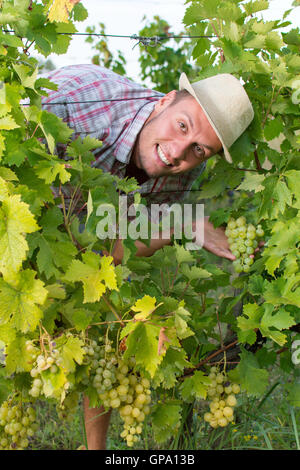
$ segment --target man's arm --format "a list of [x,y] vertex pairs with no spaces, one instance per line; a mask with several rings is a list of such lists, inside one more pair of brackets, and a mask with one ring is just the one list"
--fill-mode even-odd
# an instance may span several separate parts
[[[212,224],[208,221],[209,217],[204,217],[204,219],[193,223],[193,231],[201,230],[203,224],[204,234],[204,239],[203,248],[218,256],[234,261],[236,259],[229,248],[228,241],[223,228],[214,228]],[[137,240],[135,243],[137,250],[136,256],[141,257],[147,257],[153,255],[158,250],[171,243],[171,239],[173,232],[172,228],[168,236],[163,234],[159,239],[151,239],[149,247]],[[123,249],[122,240],[117,240],[113,253],[114,261],[116,265],[121,263],[122,261],[124,251]]]

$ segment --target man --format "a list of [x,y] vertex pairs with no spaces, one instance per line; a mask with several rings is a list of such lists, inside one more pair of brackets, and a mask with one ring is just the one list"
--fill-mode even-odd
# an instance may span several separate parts
[[[102,141],[102,147],[94,151],[95,159],[92,165],[123,178],[134,176],[140,185],[140,192],[147,199],[147,204],[167,202],[171,203],[181,199],[204,169],[206,160],[220,152],[228,162],[232,161],[228,149],[250,124],[254,114],[249,98],[238,80],[229,74],[222,74],[191,84],[183,73],[180,78],[179,91],[173,90],[166,95],[147,89],[106,69],[93,65],[78,65],[63,68],[48,74],[48,78],[58,85],[58,91],[49,91],[49,96],[43,99],[44,108],[62,118],[74,131],[73,137],[89,135]],[[91,409],[85,397],[84,403],[88,449],[105,449],[110,413],[103,414],[103,409]],[[230,251],[224,231],[220,228],[215,229],[206,217],[203,221],[195,221],[195,228],[204,226],[204,242],[203,247],[217,255],[232,260],[236,259]],[[151,240],[149,248],[137,241],[137,256],[149,256],[171,241],[167,239]],[[114,253],[115,264],[121,263],[123,254],[122,244],[118,243]]]

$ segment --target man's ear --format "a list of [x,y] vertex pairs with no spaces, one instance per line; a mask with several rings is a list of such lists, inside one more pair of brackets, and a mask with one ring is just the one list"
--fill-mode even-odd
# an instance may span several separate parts
[[154,106],[155,111],[161,111],[172,103],[174,100],[176,96],[176,90],[172,90],[161,98],[160,99],[160,100],[156,102],[155,107]]

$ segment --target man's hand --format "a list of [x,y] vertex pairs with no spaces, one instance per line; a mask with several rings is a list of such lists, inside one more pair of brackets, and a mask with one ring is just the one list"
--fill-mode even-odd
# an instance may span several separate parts
[[232,253],[229,248],[228,240],[225,234],[225,230],[220,227],[214,228],[213,224],[208,221],[209,217],[205,217],[203,221],[199,221],[195,222],[196,226],[195,229],[201,225],[198,225],[204,223],[204,241],[203,246],[207,251],[211,252],[216,255],[233,261],[236,259]]

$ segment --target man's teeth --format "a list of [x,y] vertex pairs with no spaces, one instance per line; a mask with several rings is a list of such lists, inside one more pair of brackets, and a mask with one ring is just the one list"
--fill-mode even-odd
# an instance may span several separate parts
[[171,164],[164,155],[164,154],[158,145],[157,150],[158,150],[158,154],[163,163],[169,166],[171,165]]

